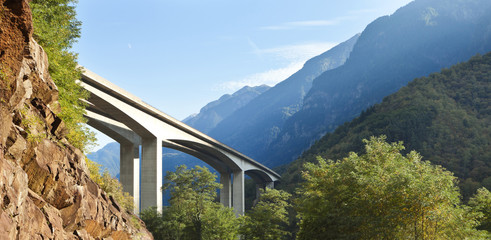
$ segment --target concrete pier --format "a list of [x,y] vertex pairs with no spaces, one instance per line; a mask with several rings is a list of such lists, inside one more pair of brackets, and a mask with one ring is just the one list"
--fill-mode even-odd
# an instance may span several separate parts
[[139,197],[140,193],[139,186],[140,169],[139,168],[140,164],[139,151],[139,146],[131,143],[120,143],[120,181],[123,186],[123,190],[133,196],[134,200],[135,208],[135,212],[139,212]]
[[141,210],[156,206],[158,211],[161,212],[163,202],[162,193],[161,189],[162,189],[163,176],[162,171],[162,144],[160,138],[142,138],[142,154],[141,177]]
[[245,210],[245,204],[244,183],[244,171],[238,170],[233,172],[233,208],[237,216],[242,215],[244,214]]
[[220,191],[220,203],[226,207],[231,207],[232,197],[232,188],[231,177],[230,173],[226,172],[228,173],[220,173],[220,183],[222,184],[222,188]]

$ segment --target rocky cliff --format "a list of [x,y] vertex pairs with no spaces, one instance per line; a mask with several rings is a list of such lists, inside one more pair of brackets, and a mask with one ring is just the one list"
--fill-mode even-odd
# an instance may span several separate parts
[[66,131],[63,123],[57,115],[60,111],[57,88],[49,75],[47,57],[43,50],[32,38],[32,26],[29,6],[27,0],[0,0],[0,150],[0,239],[152,239],[151,235],[144,229],[143,224],[137,217],[123,210],[113,198],[105,194],[89,177],[84,154],[69,144],[64,135]]

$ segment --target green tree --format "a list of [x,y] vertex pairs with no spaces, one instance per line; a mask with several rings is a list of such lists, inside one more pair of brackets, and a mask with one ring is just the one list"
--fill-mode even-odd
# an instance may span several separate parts
[[221,188],[221,184],[216,182],[216,175],[204,167],[197,166],[189,170],[183,165],[177,168],[175,172],[167,172],[165,179],[164,190],[169,190],[171,195],[168,206],[163,209],[162,213],[158,213],[155,208],[144,210],[141,217],[156,239],[180,239],[184,240],[209,239],[237,239],[241,219],[236,217],[232,209],[225,207],[219,203],[214,201],[217,196],[217,190]]
[[288,208],[291,207],[288,201],[291,196],[292,195],[282,190],[270,189],[265,190],[261,189],[261,194],[258,203],[245,215],[243,224],[241,227],[240,232],[243,240],[273,240],[284,239],[290,234],[285,230],[289,222],[288,215]]
[[402,143],[387,143],[384,136],[377,138],[373,137],[369,140],[364,140],[366,153],[360,156],[351,152],[348,157],[338,161],[318,159],[318,164],[306,163],[303,176],[306,181],[299,190],[298,209],[300,221],[299,239],[463,239],[467,238],[478,239],[485,239],[486,232],[474,230],[478,223],[476,215],[460,202],[460,194],[455,184],[456,178],[440,166],[435,166],[425,161],[421,161],[421,156],[413,151],[404,156],[400,153],[404,148]]
[[472,197],[471,197],[469,201],[469,205],[477,212],[481,214],[480,217],[480,224],[479,229],[486,230],[491,233],[491,192],[485,188],[483,188],[485,187],[478,189],[477,193]]
[[83,116],[86,105],[81,99],[87,99],[88,93],[79,85],[74,81],[80,78],[81,71],[78,67],[77,60],[77,54],[71,51],[73,45],[80,36],[81,28],[81,22],[76,19],[76,13],[75,8],[76,0],[32,0],[30,4],[32,11],[34,31],[33,37],[44,49],[48,56],[49,62],[49,72],[59,90],[59,100],[61,107],[61,113],[59,114],[68,130],[66,135],[71,144],[87,152],[93,144],[95,140],[94,134],[89,131],[85,124],[86,122]]

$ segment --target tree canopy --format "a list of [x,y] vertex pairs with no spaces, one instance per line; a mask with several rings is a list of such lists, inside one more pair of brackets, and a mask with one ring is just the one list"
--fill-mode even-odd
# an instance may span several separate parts
[[169,206],[164,207],[162,213],[157,212],[155,208],[147,209],[141,214],[141,218],[146,224],[149,231],[151,231],[155,239],[187,239],[191,240],[202,239],[225,239],[236,240],[241,219],[236,217],[232,209],[224,207],[222,204],[214,201],[217,196],[217,190],[221,188],[221,184],[216,182],[216,175],[210,171],[205,167],[196,166],[195,168],[189,169],[183,165],[177,168],[175,172],[167,172],[165,179],[164,189],[170,191],[171,196],[169,202]]
[[491,192],[485,188],[480,188],[474,196],[470,198],[469,205],[476,211],[483,214],[479,216],[480,224],[481,225],[477,228],[480,229],[486,230],[491,233]]
[[267,188],[264,190],[260,188],[261,192],[258,203],[252,207],[251,211],[246,212],[240,231],[243,240],[273,240],[286,239],[284,238],[291,234],[285,230],[289,222],[288,215],[288,210],[291,206],[289,202],[291,195],[285,191]]
[[300,224],[298,239],[462,239],[466,238],[485,239],[486,232],[474,230],[478,223],[477,217],[468,206],[461,204],[459,191],[455,184],[456,179],[451,172],[422,160],[419,154],[413,151],[404,156],[401,152],[404,148],[401,142],[395,143],[385,143],[386,137],[373,137],[369,140],[364,140],[366,153],[361,155],[350,153],[348,157],[337,161],[318,159],[318,163],[305,163],[304,181],[299,192],[300,197],[297,202]]

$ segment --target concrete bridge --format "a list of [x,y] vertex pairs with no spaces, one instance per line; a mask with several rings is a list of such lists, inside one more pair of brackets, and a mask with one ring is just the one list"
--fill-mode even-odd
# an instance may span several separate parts
[[[275,182],[281,178],[278,174],[259,163],[235,150],[190,127],[147,104],[138,98],[105,79],[88,70],[84,69],[80,83],[90,94],[87,111],[88,124],[109,136],[120,143],[120,178],[124,191],[129,192],[135,199],[136,212],[154,206],[161,212],[163,199],[161,190],[163,178],[162,167],[162,147],[172,148],[194,156],[205,162],[220,173],[220,183],[224,185],[220,192],[220,202],[227,207],[233,207],[236,214],[244,214],[244,175],[250,176],[256,183],[256,188],[273,187]],[[141,145],[141,160],[139,150]]]

